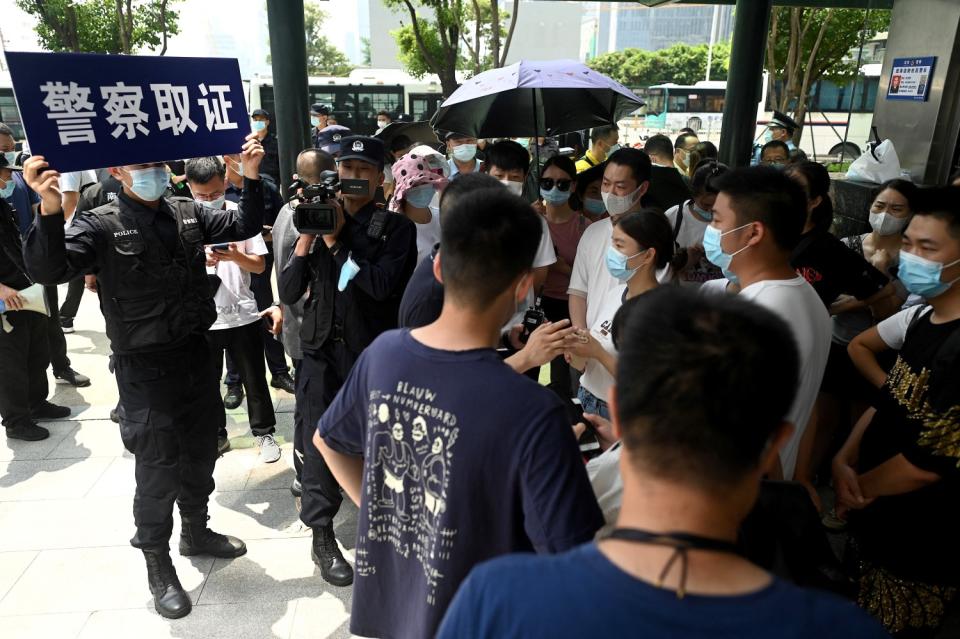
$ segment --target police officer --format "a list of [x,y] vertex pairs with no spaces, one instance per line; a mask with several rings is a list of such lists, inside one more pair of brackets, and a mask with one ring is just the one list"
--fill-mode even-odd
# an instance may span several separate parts
[[313,442],[316,424],[337,393],[363,349],[381,333],[397,327],[399,303],[417,258],[415,226],[408,218],[385,210],[374,201],[376,190],[383,183],[384,147],[378,138],[355,136],[343,138],[338,163],[342,202],[334,202],[338,221],[334,232],[320,237],[301,233],[293,253],[279,275],[278,289],[283,304],[296,304],[309,289],[301,329],[302,360],[297,376],[297,400],[303,419],[303,452],[301,521],[313,530],[312,556],[326,582],[342,587],[353,582],[353,571],[338,549],[332,523],[343,499],[338,485]]
[[329,118],[331,114],[331,110],[329,106],[319,103],[313,103],[310,108],[311,136],[314,148],[321,148],[317,139],[321,131],[329,125]]
[[[782,112],[774,111],[774,117],[768,122],[764,142],[780,141],[786,144],[791,155],[796,151],[796,146],[792,139],[795,132],[799,126],[797,122]],[[754,145],[754,152],[751,164],[755,165],[760,163],[762,151],[762,144],[758,143]]]
[[24,178],[42,198],[41,212],[25,235],[24,252],[27,269],[37,281],[50,285],[66,282],[81,273],[94,272],[98,278],[100,301],[113,354],[120,400],[120,431],[125,446],[135,457],[136,492],[133,507],[136,532],[130,543],[143,551],[156,610],[164,617],[179,618],[189,614],[192,604],[180,584],[169,555],[173,504],[178,501],[182,523],[179,550],[183,556],[201,554],[230,558],[246,553],[245,543],[233,537],[215,533],[207,527],[207,501],[214,488],[213,472],[217,454],[217,430],[225,420],[216,377],[204,335],[217,316],[212,297],[216,289],[206,274],[204,244],[241,241],[261,231],[263,203],[258,171],[264,149],[251,133],[243,147],[245,189],[238,211],[207,210],[189,199],[162,197],[169,177],[162,163],[129,165],[109,169],[124,187],[116,201],[91,211],[79,212],[65,236],[57,174],[41,156],[33,156],[24,166]]

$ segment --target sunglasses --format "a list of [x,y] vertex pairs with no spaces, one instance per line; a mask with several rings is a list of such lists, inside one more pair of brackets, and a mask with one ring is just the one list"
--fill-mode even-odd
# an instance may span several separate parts
[[552,190],[555,184],[559,191],[565,192],[569,190],[573,180],[569,179],[559,179],[555,180],[551,178],[542,178],[539,182],[540,187],[546,190]]

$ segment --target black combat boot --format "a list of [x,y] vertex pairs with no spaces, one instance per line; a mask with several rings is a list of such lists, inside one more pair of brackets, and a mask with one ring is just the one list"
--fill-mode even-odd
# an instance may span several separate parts
[[223,558],[233,558],[241,556],[246,553],[246,546],[244,542],[233,536],[219,534],[214,532],[207,527],[208,516],[205,510],[197,514],[189,515],[181,513],[181,536],[179,548],[181,556],[206,555]]
[[192,606],[190,599],[182,587],[173,566],[167,548],[160,549],[143,549],[143,553],[146,560],[149,586],[154,598],[155,608],[158,613],[165,618],[176,619],[184,617],[191,612]]
[[353,569],[345,559],[338,546],[332,524],[325,527],[312,528],[313,535],[311,556],[314,562],[320,569],[323,579],[335,586],[347,586],[353,584]]

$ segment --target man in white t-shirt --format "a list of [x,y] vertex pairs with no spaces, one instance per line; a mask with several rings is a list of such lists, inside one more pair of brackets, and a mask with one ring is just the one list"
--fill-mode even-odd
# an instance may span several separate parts
[[[719,192],[714,206],[712,222],[705,231],[703,245],[707,258],[722,270],[727,279],[739,283],[741,296],[773,311],[786,321],[797,343],[800,358],[799,385],[794,402],[786,419],[794,425],[794,431],[780,453],[782,477],[788,480],[793,479],[801,440],[810,420],[827,361],[832,329],[830,317],[814,289],[790,267],[789,258],[792,250],[799,240],[806,218],[805,195],[800,187],[778,170],[765,166],[734,170],[718,178],[713,184]],[[745,401],[749,401],[749,389],[744,389]]]
[[651,164],[650,158],[640,149],[624,148],[616,151],[608,160],[601,187],[602,198],[610,217],[593,223],[586,229],[579,242],[568,289],[570,318],[573,326],[586,329],[595,325],[600,309],[600,302],[608,291],[618,286],[619,282],[610,274],[606,266],[605,257],[611,243],[613,223],[625,214],[642,209],[641,200],[649,187]]
[[[270,463],[277,461],[282,454],[274,437],[276,423],[272,398],[267,384],[260,324],[261,314],[250,286],[250,273],[262,273],[266,267],[264,256],[269,252],[260,233],[246,241],[206,246],[208,275],[219,282],[214,298],[218,317],[207,333],[217,371],[217,380],[222,376],[223,352],[228,351],[236,364],[245,392],[251,430],[257,441],[261,462]],[[187,180],[196,201],[203,206],[214,209],[234,209],[237,205],[225,200],[225,166],[216,156],[191,159],[186,165]],[[222,428],[218,436],[218,446],[221,454],[230,448],[226,430]]]

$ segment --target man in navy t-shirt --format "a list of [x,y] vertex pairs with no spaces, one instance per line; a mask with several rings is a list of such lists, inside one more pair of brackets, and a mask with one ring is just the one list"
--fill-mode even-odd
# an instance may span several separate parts
[[752,510],[761,477],[776,465],[779,451],[793,427],[783,421],[791,406],[796,387],[798,353],[787,326],[768,310],[737,298],[703,298],[688,290],[664,287],[626,302],[613,322],[620,340],[617,385],[609,397],[614,432],[622,441],[623,502],[616,527],[607,538],[554,557],[514,556],[501,558],[478,567],[464,583],[450,607],[437,636],[441,639],[547,637],[642,637],[646,639],[766,638],[869,639],[887,636],[881,626],[853,604],[826,593],[803,590],[778,579],[739,556],[734,544],[741,521]]
[[476,563],[514,551],[560,552],[591,539],[603,522],[562,403],[549,391],[511,369],[495,353],[501,327],[525,298],[533,279],[532,266],[542,228],[530,205],[505,191],[484,190],[481,197],[462,199],[445,215],[437,271],[446,291],[440,319],[422,328],[384,333],[364,351],[332,405],[324,413],[314,440],[341,486],[360,507],[351,631],[362,637],[432,637],[458,586]]

